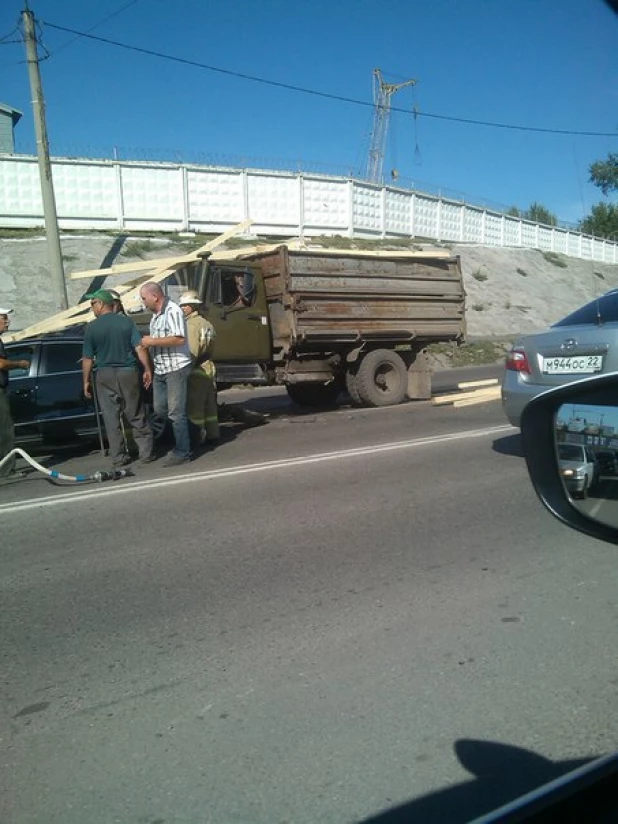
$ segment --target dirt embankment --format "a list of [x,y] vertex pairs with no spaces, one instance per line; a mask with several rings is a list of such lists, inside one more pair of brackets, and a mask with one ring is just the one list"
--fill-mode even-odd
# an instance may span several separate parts
[[[455,363],[486,362],[502,357],[506,345],[521,334],[545,328],[577,307],[610,289],[618,286],[618,265],[603,264],[527,249],[450,245],[450,250],[461,257],[467,300],[467,326],[470,345],[455,354]],[[45,238],[15,231],[12,237],[0,237],[0,305],[13,307],[12,329],[17,330],[52,315],[56,311],[50,278]],[[66,273],[144,259],[182,254],[206,242],[206,237],[180,238],[176,236],[140,237],[95,233],[87,235],[65,234],[61,238]],[[69,302],[75,303],[93,288],[101,288],[102,278],[90,280],[67,281]],[[443,346],[435,347],[436,363],[449,366],[453,360],[452,347]],[[358,241],[363,248],[407,248],[404,243]],[[123,281],[122,275],[104,281],[110,288]],[[350,246],[353,242],[338,237],[339,245]],[[333,242],[323,238],[315,242]]]

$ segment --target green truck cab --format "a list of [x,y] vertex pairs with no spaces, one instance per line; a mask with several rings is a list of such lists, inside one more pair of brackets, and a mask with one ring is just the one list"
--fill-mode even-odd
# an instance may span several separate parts
[[167,283],[168,295],[177,298],[177,290],[197,289],[216,334],[213,356],[217,369],[217,383],[221,390],[234,384],[285,385],[291,398],[300,405],[322,406],[334,404],[341,391],[346,388],[355,405],[382,406],[400,403],[406,398],[428,398],[431,392],[431,377],[425,352],[428,343],[465,340],[465,295],[459,258],[437,252],[381,253],[293,250],[283,245],[273,250],[230,259],[213,254],[177,272],[174,282]]

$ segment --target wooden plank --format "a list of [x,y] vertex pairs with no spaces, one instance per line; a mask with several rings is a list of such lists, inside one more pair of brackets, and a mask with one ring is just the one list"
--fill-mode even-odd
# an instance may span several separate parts
[[473,399],[487,396],[500,395],[500,387],[490,387],[468,392],[460,392],[434,396],[432,398],[432,405],[443,405],[453,403],[464,400]]
[[[91,278],[99,276],[103,276],[114,275],[126,272],[133,272],[149,270],[157,267],[166,258],[143,261],[141,260],[134,263],[116,264],[109,267],[90,270],[83,270],[71,273],[68,277],[72,280]],[[174,260],[174,256],[170,256],[169,260]]]
[[153,282],[158,283],[176,272],[176,269],[188,263],[193,263],[198,261],[203,253],[213,250],[230,238],[243,231],[252,224],[253,220],[246,220],[189,254],[173,261],[169,262],[158,270],[141,278],[134,280],[135,286],[123,299],[123,303],[128,311],[141,305],[139,292],[142,285],[147,282]]
[[462,382],[457,384],[458,388],[462,390],[475,388],[475,387],[479,388],[487,386],[493,386],[499,383],[498,378],[494,379],[490,379],[475,381]]
[[254,222],[251,220],[245,220],[192,252],[177,258],[173,256],[145,261],[140,261],[135,263],[117,264],[110,267],[91,270],[85,270],[72,273],[69,278],[73,280],[119,274],[123,272],[135,272],[161,269],[161,267],[174,267],[196,261],[202,253],[213,250],[226,241],[247,229]]
[[492,393],[483,394],[478,392],[479,397],[457,401],[452,405],[456,408],[465,407],[481,403],[485,403],[501,399],[500,398],[500,392],[499,388],[494,388]]
[[79,304],[42,321],[32,325],[20,331],[4,336],[5,342],[15,342],[30,337],[34,337],[49,331],[55,331],[58,324],[64,323],[65,327],[72,324],[67,322],[85,310],[89,309],[90,301],[86,301]]

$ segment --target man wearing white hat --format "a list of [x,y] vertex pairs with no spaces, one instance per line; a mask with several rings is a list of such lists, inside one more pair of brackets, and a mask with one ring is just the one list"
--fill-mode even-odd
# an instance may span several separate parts
[[[16,369],[29,369],[30,363],[26,360],[9,360],[6,356],[6,350],[0,337],[0,462],[14,447],[14,426],[10,410],[8,391],[9,370]],[[9,315],[13,309],[0,307],[0,336],[9,329]],[[0,477],[5,477],[13,471],[14,465],[14,457],[0,468]]]
[[190,290],[181,295],[178,301],[186,320],[189,346],[192,359],[192,368],[188,382],[187,412],[192,436],[196,447],[207,441],[214,442],[219,438],[219,429],[215,378],[216,376],[215,365],[211,358],[215,336],[215,329],[203,314],[204,307],[196,291]]

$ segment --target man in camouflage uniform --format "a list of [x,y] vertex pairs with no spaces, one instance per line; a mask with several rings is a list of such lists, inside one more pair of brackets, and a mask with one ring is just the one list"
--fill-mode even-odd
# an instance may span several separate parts
[[214,363],[211,359],[215,335],[215,328],[203,315],[203,305],[196,292],[191,290],[184,293],[178,302],[186,318],[188,339],[192,360],[192,368],[188,382],[187,414],[190,424],[195,445],[216,441],[219,437],[219,427]]

